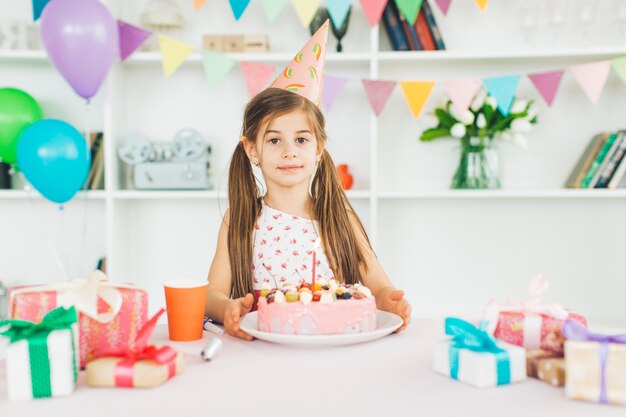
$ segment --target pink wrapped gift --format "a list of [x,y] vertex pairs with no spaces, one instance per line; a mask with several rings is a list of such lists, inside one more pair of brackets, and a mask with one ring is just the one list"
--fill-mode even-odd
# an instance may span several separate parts
[[561,331],[562,326],[565,319],[571,319],[586,327],[587,323],[586,319],[578,314],[570,312],[557,304],[550,304],[540,305],[539,302],[547,290],[549,285],[541,274],[530,281],[530,298],[524,302],[509,302],[505,304],[490,303],[486,310],[485,319],[490,322],[490,329],[495,337],[508,343],[524,347],[529,350],[538,348],[562,353],[565,339]]
[[146,292],[133,286],[116,284],[111,283],[101,271],[95,271],[88,278],[48,285],[22,287],[12,288],[9,293],[9,317],[38,323],[51,310],[60,306],[75,306],[79,313],[79,331],[80,365],[83,369],[87,362],[99,357],[98,352],[127,349],[134,349],[137,330],[142,327],[147,320],[148,306],[148,296]]

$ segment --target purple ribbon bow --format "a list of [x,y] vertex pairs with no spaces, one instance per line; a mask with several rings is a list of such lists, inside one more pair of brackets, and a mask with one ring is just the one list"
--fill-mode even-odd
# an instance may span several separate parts
[[610,343],[626,344],[626,334],[616,335],[605,335],[591,332],[574,320],[566,319],[562,327],[562,334],[569,340],[596,342],[600,344],[599,349],[601,373],[600,378],[600,395],[599,402],[604,404],[608,403],[606,380],[606,365],[608,357],[608,348]]

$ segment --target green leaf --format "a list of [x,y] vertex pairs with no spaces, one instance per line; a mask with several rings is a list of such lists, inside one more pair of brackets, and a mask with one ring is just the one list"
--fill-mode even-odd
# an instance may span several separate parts
[[423,131],[420,137],[420,141],[431,141],[437,138],[450,136],[449,129],[443,128],[431,128],[424,131]]
[[441,127],[447,128],[449,130],[456,122],[457,124],[457,120],[447,112],[442,109],[437,108],[439,109],[435,109],[435,115],[437,118]]

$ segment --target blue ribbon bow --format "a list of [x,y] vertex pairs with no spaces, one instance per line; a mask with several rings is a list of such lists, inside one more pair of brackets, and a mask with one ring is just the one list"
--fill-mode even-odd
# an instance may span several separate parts
[[574,320],[568,319],[563,323],[562,330],[563,335],[569,340],[596,342],[600,344],[599,349],[599,356],[601,373],[600,380],[600,393],[599,402],[604,404],[608,403],[606,379],[606,366],[608,358],[608,348],[610,343],[626,344],[626,334],[616,335],[605,335],[591,332]]
[[495,340],[485,329],[487,324],[482,321],[479,328],[466,321],[456,318],[445,318],[445,333],[453,337],[449,351],[450,369],[450,376],[454,379],[458,379],[459,363],[459,350],[464,349],[479,353],[486,353],[493,354],[496,360],[497,378],[497,386],[511,383],[510,366],[510,356],[508,352],[498,346]]

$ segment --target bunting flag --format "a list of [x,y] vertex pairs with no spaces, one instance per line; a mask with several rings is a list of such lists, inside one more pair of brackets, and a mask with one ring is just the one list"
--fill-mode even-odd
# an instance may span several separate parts
[[348,78],[346,77],[329,75],[325,73],[323,82],[324,90],[322,100],[324,106],[327,111],[330,111],[336,100],[341,94],[345,88],[348,82]]
[[399,81],[404,94],[405,98],[414,118],[418,118],[420,115],[434,87],[435,83],[434,81]]
[[191,45],[163,35],[159,35],[159,42],[160,48],[163,58],[162,64],[165,77],[168,77],[175,72],[193,51],[193,46]]
[[118,25],[120,57],[123,62],[125,60],[134,52],[151,36],[152,32],[146,30],[119,20]]
[[360,0],[361,6],[365,15],[369,22],[371,27],[373,27],[378,24],[381,18],[384,9],[387,3],[387,0]]
[[618,75],[622,80],[625,84],[626,82],[626,56],[618,58],[617,58],[612,61],[612,64],[613,68]]
[[250,1],[251,0],[229,0],[232,11],[236,20],[239,20],[242,15],[246,9]]
[[481,11],[483,11],[485,10],[487,6],[488,0],[475,0],[476,3],[479,7]]
[[511,75],[507,76],[503,76],[487,78],[482,81],[489,94],[494,97],[497,103],[497,106],[501,113],[506,116],[508,115],[519,84],[520,79],[520,75]]
[[266,16],[269,22],[273,23],[280,14],[284,8],[288,0],[262,0]]
[[345,19],[351,6],[352,0],[326,0],[326,6],[330,17],[335,27],[339,28],[342,26]]
[[445,16],[446,15],[447,15],[448,10],[451,3],[451,0],[435,0],[438,6]]
[[269,81],[276,71],[276,67],[271,65],[252,62],[243,61],[240,63],[249,95],[251,98],[258,94]]
[[405,17],[409,23],[413,26],[417,18],[423,0],[394,0],[399,10]]
[[481,86],[481,81],[478,79],[459,79],[457,80],[450,80],[442,82],[442,86],[450,98],[454,106],[460,113],[464,112],[469,108],[472,101]]
[[212,51],[204,50],[203,53],[203,61],[204,71],[210,88],[213,88],[222,81],[222,80],[230,71],[234,65],[235,61],[226,54],[218,53]]
[[570,70],[591,102],[596,105],[598,102],[603,90],[609,74],[611,65],[610,61],[599,61],[595,62],[577,65],[570,67]]
[[549,106],[551,106],[554,99],[564,72],[561,70],[559,71],[553,71],[541,73],[528,74],[529,78],[537,90]]
[[300,20],[302,25],[307,28],[318,10],[321,0],[292,0],[292,3]]
[[194,7],[196,11],[198,11],[202,8],[205,3],[206,0],[193,0]]
[[32,0],[33,20],[33,21],[37,21],[40,17],[43,10],[47,4],[48,4],[49,0]]
[[397,83],[394,81],[387,81],[363,79],[362,82],[369,102],[372,109],[377,117],[380,115]]

